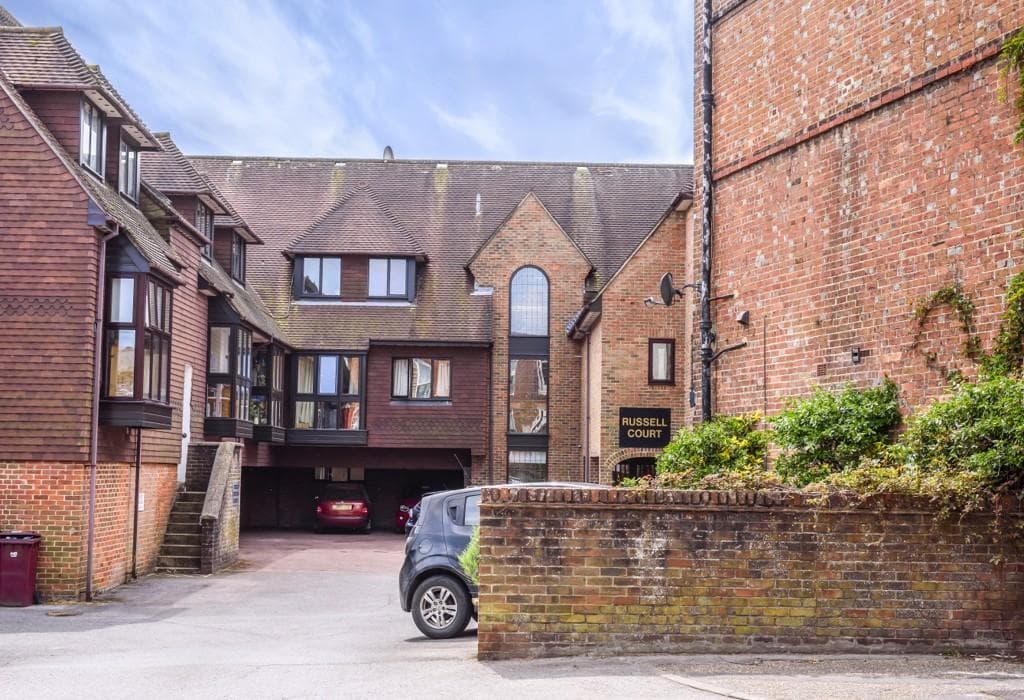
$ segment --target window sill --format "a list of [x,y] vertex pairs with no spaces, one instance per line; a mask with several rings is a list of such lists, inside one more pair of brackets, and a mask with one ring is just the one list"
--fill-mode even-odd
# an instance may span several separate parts
[[331,306],[354,307],[379,307],[410,308],[415,306],[415,302],[405,301],[374,300],[362,301],[343,301],[339,299],[321,299],[303,298],[294,300],[294,304],[302,306]]
[[104,399],[100,401],[99,417],[100,423],[107,425],[142,428],[168,429],[172,427],[172,409],[170,405],[148,400],[114,399]]
[[449,399],[406,399],[398,397],[392,397],[390,401],[390,406],[423,406],[446,407],[451,407],[453,402]]
[[302,429],[293,429],[286,430],[286,441],[288,445],[307,446],[319,446],[342,445],[366,446],[369,433],[365,430]]

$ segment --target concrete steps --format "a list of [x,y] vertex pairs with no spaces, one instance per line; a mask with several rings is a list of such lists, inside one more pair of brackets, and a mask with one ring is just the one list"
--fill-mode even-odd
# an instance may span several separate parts
[[206,492],[186,491],[179,494],[169,518],[168,526],[157,563],[157,570],[170,573],[198,573],[200,569],[201,554],[200,547],[201,536],[200,525],[200,517]]

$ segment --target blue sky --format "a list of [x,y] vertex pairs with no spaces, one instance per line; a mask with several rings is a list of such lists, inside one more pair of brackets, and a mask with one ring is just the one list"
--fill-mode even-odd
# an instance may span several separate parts
[[60,25],[87,61],[97,63],[153,130],[169,130],[185,152],[287,156],[378,157],[387,143],[403,158],[689,162],[692,158],[692,3],[688,0],[433,0],[43,0],[0,0],[25,25]]

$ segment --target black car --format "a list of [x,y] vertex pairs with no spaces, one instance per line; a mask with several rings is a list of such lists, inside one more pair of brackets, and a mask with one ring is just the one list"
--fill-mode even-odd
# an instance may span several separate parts
[[[411,515],[406,527],[412,526],[406,541],[404,562],[399,575],[400,599],[403,610],[412,614],[415,623],[422,633],[430,638],[439,639],[454,637],[464,631],[471,617],[477,616],[472,600],[477,597],[477,589],[462,570],[457,558],[466,549],[474,529],[479,524],[481,487],[473,487],[425,495]],[[535,487],[584,488],[609,488],[593,484],[547,482],[521,485]]]
[[419,511],[406,541],[405,558],[399,577],[400,598],[403,611],[412,612],[414,622],[423,634],[434,639],[450,638],[461,633],[475,613],[472,600],[477,594],[476,587],[461,570],[457,557],[464,551],[479,520],[480,487],[438,493],[425,496],[417,507]]

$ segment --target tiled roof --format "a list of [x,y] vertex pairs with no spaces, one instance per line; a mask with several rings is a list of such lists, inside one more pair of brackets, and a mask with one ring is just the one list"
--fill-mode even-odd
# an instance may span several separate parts
[[338,204],[322,216],[288,246],[286,252],[295,254],[306,253],[338,253],[368,255],[389,255],[425,258],[422,249],[401,221],[390,212],[378,196],[367,186],[359,185],[340,200]]
[[141,120],[116,91],[97,66],[89,66],[67,40],[59,27],[31,27],[11,26],[0,23],[0,62],[10,82],[18,88],[53,89],[76,89],[84,92],[109,114],[115,113],[129,121],[124,127],[145,147],[156,147],[155,140]]
[[283,338],[282,332],[257,294],[246,286],[240,284],[231,278],[215,260],[208,260],[204,258],[201,264],[199,273],[212,287],[225,296],[229,305],[236,311],[243,320],[270,337],[279,340]]
[[[394,340],[415,341],[484,342],[491,341],[491,297],[471,294],[465,264],[527,194],[533,192],[594,265],[598,286],[607,282],[681,194],[693,193],[691,166],[560,163],[466,162],[404,161],[195,157],[191,161],[218,186],[266,244],[249,250],[246,273],[293,346],[303,348],[359,349],[374,341]],[[393,307],[366,305],[320,305],[293,301],[289,262],[282,254],[308,230],[356,192],[361,184],[372,190],[429,258],[420,279],[416,304]],[[552,319],[561,325],[570,319]]]
[[0,4],[0,26],[13,27],[18,27],[22,26],[18,20],[7,10]]
[[206,176],[198,172],[190,161],[183,155],[168,132],[159,132],[154,135],[156,140],[160,145],[163,151],[140,154],[140,166],[143,179],[164,194],[204,195],[215,205],[214,210],[219,214],[215,218],[215,226],[228,226],[244,229],[247,238],[254,243],[261,242],[231,203]]
[[44,141],[64,165],[107,219],[119,225],[122,232],[132,243],[153,267],[173,277],[177,276],[180,258],[173,249],[160,235],[142,213],[105,183],[84,170],[75,159],[70,157],[46,126],[24,100],[6,76],[6,69],[0,60],[0,87],[16,105]]

